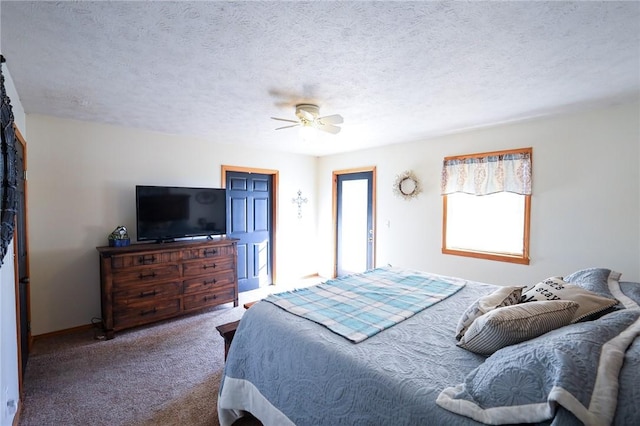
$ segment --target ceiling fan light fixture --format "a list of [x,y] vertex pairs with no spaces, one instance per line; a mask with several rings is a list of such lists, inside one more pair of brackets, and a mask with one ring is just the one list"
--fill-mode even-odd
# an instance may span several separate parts
[[276,129],[277,130],[292,127],[301,126],[301,128],[309,128],[314,130],[321,130],[333,134],[337,134],[342,129],[335,125],[343,123],[343,117],[337,114],[323,117],[320,117],[318,105],[312,104],[297,104],[296,106],[295,115],[298,120],[294,120],[272,117],[271,118],[275,120],[289,122],[294,124],[283,126]]
[[311,124],[307,125],[303,124],[299,130],[299,136],[302,142],[309,143],[315,142],[318,138],[319,134],[318,130],[313,126]]
[[304,118],[311,121],[319,116],[319,106],[312,104],[297,104],[296,107],[296,116],[301,119]]

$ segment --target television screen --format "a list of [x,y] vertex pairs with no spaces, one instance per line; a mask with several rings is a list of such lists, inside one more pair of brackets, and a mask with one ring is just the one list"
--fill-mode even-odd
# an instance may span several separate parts
[[226,189],[155,186],[147,186],[137,185],[136,190],[136,207],[137,241],[144,241],[153,240],[162,241],[188,237],[220,235],[226,234]]

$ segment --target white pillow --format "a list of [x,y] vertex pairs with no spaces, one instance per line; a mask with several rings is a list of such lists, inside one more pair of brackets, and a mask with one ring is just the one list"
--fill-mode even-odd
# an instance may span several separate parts
[[493,310],[475,320],[458,343],[458,346],[483,355],[489,355],[506,346],[522,342],[533,338],[560,327],[570,324],[575,312],[578,308],[578,303],[571,301],[538,301],[502,307]]
[[474,320],[486,313],[499,307],[513,305],[519,303],[522,293],[523,287],[510,286],[506,286],[496,290],[490,294],[481,297],[468,307],[462,315],[456,327],[456,340],[460,340]]
[[597,314],[603,312],[617,304],[617,300],[604,297],[576,285],[570,284],[559,278],[553,277],[545,280],[537,284],[532,288],[523,293],[521,302],[556,300],[571,300],[576,302],[580,305],[578,309],[575,313],[572,322],[578,322],[584,319],[592,319]]

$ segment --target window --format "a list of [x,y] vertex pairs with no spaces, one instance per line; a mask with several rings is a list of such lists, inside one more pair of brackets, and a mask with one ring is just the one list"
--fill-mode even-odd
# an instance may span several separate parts
[[442,253],[524,264],[529,264],[529,234],[531,191],[531,166],[532,148],[448,157],[444,159],[442,178],[443,212],[443,230]]

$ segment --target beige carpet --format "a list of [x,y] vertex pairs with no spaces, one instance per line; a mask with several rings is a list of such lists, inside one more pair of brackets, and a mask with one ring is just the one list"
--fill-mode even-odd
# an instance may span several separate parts
[[114,339],[106,341],[96,340],[94,331],[37,339],[32,349],[25,374],[23,408],[19,424],[24,426],[71,425],[125,425],[129,426],[154,425],[210,426],[219,424],[216,411],[217,395],[224,362],[224,343],[215,326],[242,318],[244,310],[241,306],[235,308],[228,304],[199,314],[117,333]]
[[268,286],[239,294],[239,307],[228,304],[197,314],[117,333],[114,339],[106,341],[95,339],[101,334],[98,330],[36,339],[30,354],[24,378],[23,410],[20,416],[19,426],[73,426],[77,425],[142,426],[160,425],[165,426],[218,426],[217,396],[224,363],[224,342],[215,327],[241,318],[245,311],[242,304],[265,298],[269,294],[317,284],[322,278],[315,276],[294,281],[288,285]]

